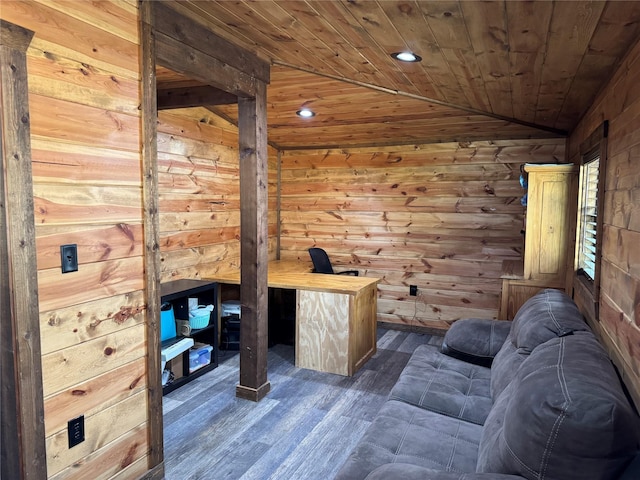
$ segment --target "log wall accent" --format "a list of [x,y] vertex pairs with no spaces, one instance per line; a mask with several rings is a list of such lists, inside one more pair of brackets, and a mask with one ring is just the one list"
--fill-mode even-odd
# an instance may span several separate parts
[[[32,150],[32,167],[37,258],[47,473],[50,478],[104,478],[120,475],[133,478],[147,471],[147,441],[145,309],[143,289],[143,242],[140,147],[138,8],[135,0],[120,0],[111,2],[3,1],[1,18],[36,32],[27,54]],[[60,244],[78,244],[79,271],[62,275],[60,268]],[[67,420],[84,414],[86,441],[69,450],[67,443]]]
[[598,318],[594,318],[593,301],[583,289],[577,288],[575,292],[576,299],[601,335],[617,364],[638,406],[640,406],[640,247],[640,171],[637,167],[640,163],[640,91],[637,87],[637,79],[640,74],[640,44],[637,44],[627,55],[607,86],[594,101],[592,107],[572,134],[568,142],[568,157],[575,163],[579,163],[579,146],[605,120],[609,120],[608,153],[604,202],[600,296]]
[[[564,159],[564,140],[533,140],[434,144],[362,149],[281,151],[281,259],[308,258],[307,248],[318,246],[326,250],[337,269],[358,269],[360,274],[382,278],[378,288],[378,321],[444,330],[456,319],[468,317],[496,318],[501,288],[501,265],[503,260],[520,258],[523,247],[522,229],[524,210],[519,201],[524,192],[519,184],[520,166],[524,163],[555,163]],[[418,285],[418,297],[409,296],[409,285]]]
[[[221,119],[202,107],[161,111],[158,115],[158,155],[160,211],[160,244],[162,265],[161,282],[186,278],[199,279],[214,276],[217,271],[240,266],[240,199],[238,133],[237,127]],[[275,158],[276,153],[272,150],[270,155],[269,208],[269,244],[270,258],[275,259],[276,231],[275,193],[277,177]]]

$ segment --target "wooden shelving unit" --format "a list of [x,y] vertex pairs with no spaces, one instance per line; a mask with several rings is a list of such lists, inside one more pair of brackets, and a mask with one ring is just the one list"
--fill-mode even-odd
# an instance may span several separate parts
[[161,303],[168,302],[173,304],[176,319],[188,319],[189,308],[188,303],[188,298],[198,298],[198,305],[214,305],[216,309],[212,312],[209,325],[201,329],[192,330],[188,336],[193,338],[195,342],[211,345],[213,348],[211,352],[211,362],[207,365],[189,373],[189,350],[183,353],[180,358],[182,366],[182,376],[177,378],[163,387],[163,394],[168,393],[212,370],[218,366],[218,286],[217,282],[184,279],[165,283],[161,285]]

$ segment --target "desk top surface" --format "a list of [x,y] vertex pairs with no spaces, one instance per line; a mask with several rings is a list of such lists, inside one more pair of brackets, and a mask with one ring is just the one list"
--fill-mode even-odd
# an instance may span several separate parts
[[[378,278],[365,277],[346,275],[337,275],[311,273],[312,267],[311,262],[293,261],[271,261],[268,265],[268,286],[274,288],[283,288],[322,291],[333,293],[355,294],[364,288],[375,285],[379,282]],[[231,284],[240,284],[240,273],[238,269],[220,271],[208,277],[207,280]]]

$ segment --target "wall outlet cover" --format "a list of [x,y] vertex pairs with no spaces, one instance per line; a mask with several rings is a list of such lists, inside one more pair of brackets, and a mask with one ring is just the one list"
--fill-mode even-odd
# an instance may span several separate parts
[[69,421],[68,422],[68,443],[69,449],[81,443],[85,440],[84,419],[83,415]]

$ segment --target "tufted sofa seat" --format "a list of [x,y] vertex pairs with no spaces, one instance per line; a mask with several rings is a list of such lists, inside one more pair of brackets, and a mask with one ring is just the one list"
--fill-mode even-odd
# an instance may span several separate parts
[[571,299],[560,291],[548,289],[529,299],[521,308],[512,322],[473,319],[457,321],[444,337],[442,353],[427,345],[416,348],[387,401],[337,474],[337,480],[416,479],[447,480],[462,479],[597,480],[640,479],[640,420],[625,394],[612,364]]

